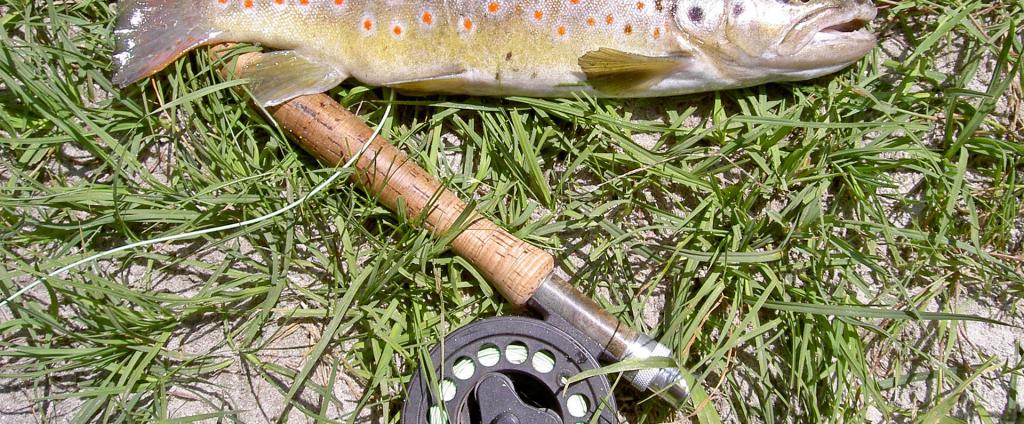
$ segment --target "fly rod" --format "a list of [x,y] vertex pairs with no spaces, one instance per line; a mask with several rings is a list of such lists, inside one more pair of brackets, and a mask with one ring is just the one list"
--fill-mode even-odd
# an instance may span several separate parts
[[[602,359],[611,362],[673,356],[673,352],[665,345],[627,326],[555,274],[555,260],[551,254],[516,237],[475,211],[468,211],[465,203],[381,135],[369,140],[374,132],[358,117],[324,94],[313,94],[298,97],[267,110],[276,122],[290,133],[298,145],[327,166],[339,166],[356,156],[354,179],[391,211],[398,211],[400,201],[409,219],[421,219],[424,227],[436,236],[443,236],[454,230],[461,231],[451,242],[451,250],[471,263],[503,297],[515,306],[532,308],[544,315],[556,315],[602,347]],[[677,368],[650,368],[631,371],[625,374],[631,385],[642,392],[653,392],[675,407],[680,407],[689,395],[688,385]],[[244,72],[246,65],[258,57],[259,53],[249,53],[238,57],[235,68]],[[224,47],[214,47],[214,54],[222,54]]]

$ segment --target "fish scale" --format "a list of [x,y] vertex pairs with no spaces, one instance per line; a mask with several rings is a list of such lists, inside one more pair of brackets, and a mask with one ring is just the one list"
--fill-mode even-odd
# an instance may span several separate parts
[[[459,0],[437,1],[303,0],[135,0],[123,11],[118,26],[117,83],[126,84],[154,73],[191,48],[215,42],[254,42],[279,51],[246,71],[257,100],[266,105],[276,104],[298,95],[326,90],[351,77],[368,85],[390,86],[409,93],[450,93],[500,96],[519,95],[552,97],[584,94],[602,97],[642,97],[672,95],[752,85],[770,81],[805,79],[836,71],[864,55],[874,44],[874,37],[864,31],[850,31],[851,36],[804,35],[802,27],[827,26],[819,16],[839,16],[845,21],[867,21],[874,17],[874,6],[861,0],[813,0],[792,3],[776,0]],[[814,57],[807,66],[774,68],[771,58],[802,57]],[[844,42],[857,44],[854,54],[835,54]],[[782,47],[798,49],[795,55],[779,55]],[[795,43],[813,45],[811,55]]]

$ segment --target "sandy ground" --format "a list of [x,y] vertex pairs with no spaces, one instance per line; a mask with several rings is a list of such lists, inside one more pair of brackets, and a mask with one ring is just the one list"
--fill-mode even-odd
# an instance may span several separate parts
[[[226,347],[220,323],[208,323],[181,330],[170,347],[183,353],[202,353],[215,355],[232,362],[230,366],[207,381],[172,390],[169,408],[173,418],[227,409],[239,411],[238,420],[248,423],[274,422],[283,410],[282,386],[275,386],[248,367]],[[1015,325],[1010,327],[971,322],[955,325],[961,340],[953,352],[941,352],[937,346],[923,346],[960,364],[976,364],[991,358],[1002,364],[1015,364],[1021,360],[1021,343],[1024,337],[1024,302],[1015,299],[982,303],[971,300],[974,296],[965,296],[957,303],[959,312],[994,318]],[[64,422],[72,416],[80,405],[78,400],[50,402],[45,405],[47,419],[41,418],[40,404],[34,401],[42,395],[32,387],[7,381],[0,383],[0,423]],[[306,355],[319,338],[318,326],[296,324],[286,328],[271,329],[278,335],[270,346],[257,354],[261,360],[294,369],[301,368]],[[981,376],[975,388],[988,409],[997,413],[1007,413],[1008,400],[1013,396],[1017,404],[1024,404],[1024,387],[1010,387],[1008,378],[993,372]],[[904,388],[886,392],[894,402],[909,409],[921,407],[941,391],[925,383],[916,383]],[[332,407],[328,414],[333,417],[346,417],[354,408],[363,390],[354,378],[343,374],[333,389],[334,395],[342,401],[342,409]],[[203,281],[204,275],[183,271],[176,274],[159,276],[159,289],[186,295]],[[1019,86],[1015,98],[1002,99],[999,113],[1012,129],[1020,118]],[[64,157],[74,159],[61,164],[66,174],[85,174],[78,164],[89,158],[87,153],[69,147]],[[664,300],[657,291],[645,310],[644,317],[648,325],[656,326]],[[882,52],[896,59],[906,54],[906,43],[894,37],[884,42]],[[936,332],[936,325],[910,326],[900,337],[910,340],[924,338]],[[123,273],[124,282],[130,285],[144,280],[145,267],[132,267]],[[215,264],[224,258],[215,251],[200,250],[193,258]],[[903,182],[897,191],[908,194],[919,176],[909,175],[900,176]],[[160,158],[174,155],[154,154],[149,165],[160,176],[159,168],[171,165],[160,162]],[[887,367],[884,349],[868,353],[877,360],[879,371]],[[726,402],[719,399],[715,403],[726,420],[735,419]],[[295,274],[289,277],[297,283],[316,284],[311,275]],[[288,423],[310,421],[293,408],[287,418]],[[583,246],[571,260],[583,265],[589,246]],[[327,370],[317,370],[312,380],[322,385],[327,381]],[[972,422],[979,422],[961,403],[955,408]],[[636,141],[642,145],[652,143],[648,136],[638,134]],[[380,417],[362,416],[357,421],[381,422]],[[170,253],[185,246],[172,245],[159,248]],[[879,411],[868,411],[877,423],[882,421]],[[985,91],[984,81],[979,79],[972,88]],[[316,408],[316,400],[311,397],[303,400]],[[1015,237],[1021,243],[1021,221]],[[326,357],[329,361],[340,356],[329,352]],[[864,300],[872,299],[872,293],[862,293]],[[953,51],[947,65],[953,67]],[[637,268],[642,272],[645,267],[641,262]],[[238,246],[243,250],[252,247]]]

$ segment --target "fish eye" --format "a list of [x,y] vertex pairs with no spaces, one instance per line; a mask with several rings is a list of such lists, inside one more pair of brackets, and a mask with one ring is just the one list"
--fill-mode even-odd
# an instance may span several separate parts
[[680,0],[677,4],[675,19],[680,28],[693,32],[701,34],[708,34],[714,31],[718,28],[721,21],[725,2],[720,1],[716,2],[709,2],[705,0]]

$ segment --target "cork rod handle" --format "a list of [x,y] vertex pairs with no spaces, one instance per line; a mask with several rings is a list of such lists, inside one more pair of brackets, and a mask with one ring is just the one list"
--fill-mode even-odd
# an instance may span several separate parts
[[[424,226],[436,236],[446,235],[451,231],[461,231],[452,242],[452,250],[472,264],[507,300],[517,306],[524,306],[553,270],[554,260],[550,254],[515,237],[478,213],[471,212],[458,229],[453,228],[468,206],[382,136],[377,136],[355,161],[355,179],[390,210],[397,211],[399,202],[403,202],[408,219],[415,221],[421,219]],[[291,134],[299,146],[327,165],[338,166],[348,161],[362,150],[373,131],[358,118],[325,94],[302,96],[268,109],[274,119]],[[244,69],[246,63],[258,57],[258,52],[238,56],[234,69]],[[230,43],[212,47],[212,53],[220,58],[226,52]]]
[[[408,216],[411,220],[422,219],[424,226],[437,236],[448,234],[466,209],[466,204],[384,138],[377,136],[356,161],[356,180],[369,192],[377,196],[380,202],[393,211],[397,210],[399,201],[403,202]],[[553,256],[515,237],[478,213],[470,212],[461,232],[452,243],[452,250],[474,265],[505,298],[516,305],[523,306],[553,269]],[[358,117],[344,109],[327,95],[317,94],[297,98],[270,110],[273,118],[293,135],[298,145],[327,165],[336,166],[347,161],[360,150],[373,133]]]

